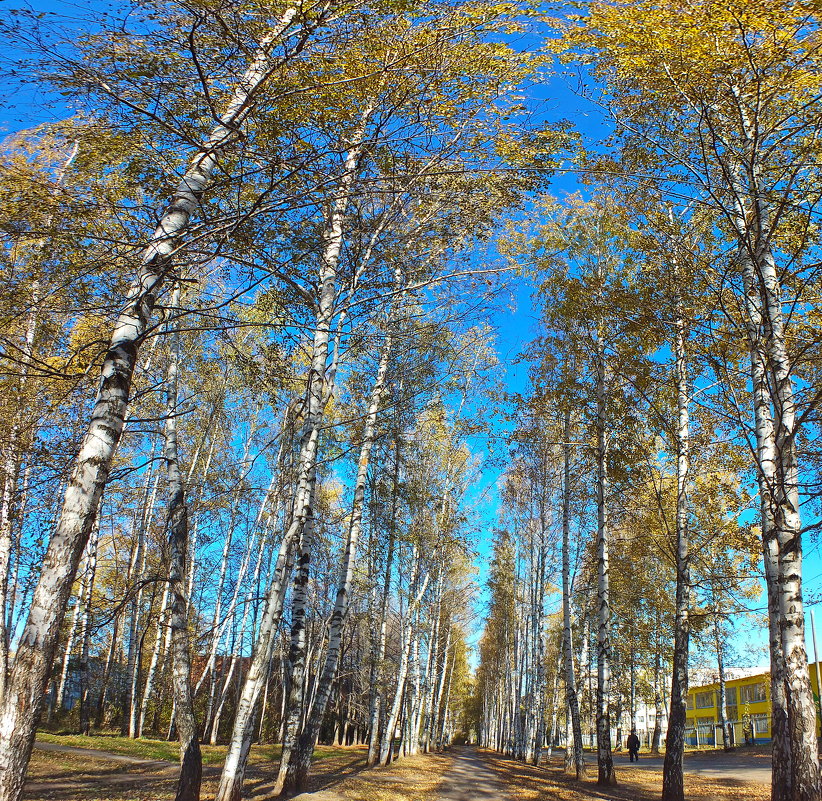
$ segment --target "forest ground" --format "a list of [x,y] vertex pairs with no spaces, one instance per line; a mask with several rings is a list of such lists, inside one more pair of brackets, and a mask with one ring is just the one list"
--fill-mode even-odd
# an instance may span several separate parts
[[[296,797],[301,801],[590,801],[657,801],[661,792],[661,774],[649,759],[637,767],[617,761],[618,786],[602,790],[595,785],[596,767],[588,754],[590,778],[581,783],[563,773],[561,753],[539,768],[525,765],[492,752],[458,747],[445,754],[421,755],[400,760],[389,768],[366,770],[364,748],[318,748],[308,794]],[[173,800],[178,766],[172,762],[174,745],[152,740],[132,741],[115,737],[91,738],[92,748],[76,747],[83,738],[45,736],[34,751],[24,796],[27,801],[167,801]],[[699,764],[710,767],[715,756],[727,776],[685,775],[688,801],[735,801],[741,798],[764,801],[771,795],[768,783],[742,780],[752,756],[699,755]],[[253,749],[246,784],[250,798],[269,798],[277,763],[278,747],[266,746]],[[203,798],[209,798],[215,788],[224,748],[205,746]]]

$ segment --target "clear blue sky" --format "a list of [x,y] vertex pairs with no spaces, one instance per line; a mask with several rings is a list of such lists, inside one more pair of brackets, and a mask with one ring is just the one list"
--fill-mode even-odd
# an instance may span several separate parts
[[[527,101],[536,118],[551,121],[569,118],[591,148],[609,133],[609,127],[594,104],[579,96],[574,90],[577,85],[577,75],[563,74],[561,69],[543,82],[527,88]],[[525,344],[537,334],[537,316],[532,307],[531,288],[524,280],[517,280],[512,287],[514,309],[496,312],[491,322],[498,330],[497,344],[505,386],[511,391],[524,390],[526,383],[526,366],[513,363]],[[70,110],[63,98],[54,99],[42,94],[32,83],[21,86],[16,84],[12,93],[0,83],[0,127],[6,132],[12,132],[67,115]],[[500,476],[499,468],[486,466],[472,497],[478,504],[485,531],[478,544],[478,573],[480,583],[484,582],[490,550],[490,532],[497,519],[498,501],[496,486]],[[110,8],[121,10],[123,5],[94,0],[87,2],[64,2],[60,0],[35,0],[28,6],[36,12],[56,13],[74,17],[95,17]],[[805,596],[809,607],[822,601],[822,559],[818,538],[806,537]],[[739,651],[762,649],[768,640],[765,627],[742,626],[736,641]],[[560,198],[578,191],[587,192],[573,172],[560,172],[553,179],[549,191]],[[540,36],[548,30],[519,36],[516,45],[524,49],[538,47]],[[477,437],[470,442],[475,453],[487,453],[490,444],[487,438]],[[22,3],[1,1],[5,7],[20,7]],[[757,658],[752,652],[751,661],[762,663],[767,657]],[[6,56],[14,52],[6,42]],[[808,636],[808,654],[813,650]],[[759,607],[764,611],[764,594]]]

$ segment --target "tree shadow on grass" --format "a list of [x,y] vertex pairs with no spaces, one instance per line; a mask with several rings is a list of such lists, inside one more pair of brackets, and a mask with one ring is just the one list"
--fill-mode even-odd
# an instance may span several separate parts
[[[326,757],[314,763],[305,787],[299,792],[315,792],[332,789],[347,779],[368,769],[366,764],[367,748],[353,746],[340,753]],[[259,801],[272,797],[271,792],[276,781],[279,764],[276,760],[268,763],[258,763],[248,769],[244,787],[249,798]],[[289,798],[284,794],[281,798]]]
[[[596,764],[588,764],[588,779],[578,781],[575,776],[567,775],[561,767],[545,766],[535,767],[492,752],[484,751],[484,758],[509,787],[529,790],[541,797],[552,798],[561,792],[560,798],[574,798],[574,793],[581,799],[602,799],[606,801],[658,801],[659,793],[654,790],[619,784],[615,786],[601,787],[596,784]],[[617,778],[619,781],[619,769],[617,768]]]
[[[524,799],[553,798],[574,801],[593,799],[600,801],[658,801],[661,794],[661,771],[652,773],[625,766],[616,765],[616,776],[619,783],[615,786],[603,787],[596,784],[597,765],[595,761],[588,762],[588,777],[582,781],[565,773],[562,764],[534,767],[487,750],[484,755],[487,762],[507,784],[510,790],[519,791],[519,796]],[[706,777],[690,774],[685,776],[685,793],[689,801],[722,801],[726,799],[745,798],[749,801],[767,800],[770,796],[770,786],[735,778]]]

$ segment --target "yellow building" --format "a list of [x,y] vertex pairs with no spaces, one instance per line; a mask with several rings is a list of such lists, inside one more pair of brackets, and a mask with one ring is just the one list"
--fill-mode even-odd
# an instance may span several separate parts
[[[770,674],[765,671],[757,674],[726,679],[726,718],[732,743],[741,744],[747,742],[766,743],[771,739],[770,716]],[[693,746],[722,744],[722,738],[719,719],[719,682],[689,688],[687,700],[687,715],[686,744]],[[820,733],[818,685],[817,678],[820,662],[809,664],[812,691],[817,708],[817,733]]]

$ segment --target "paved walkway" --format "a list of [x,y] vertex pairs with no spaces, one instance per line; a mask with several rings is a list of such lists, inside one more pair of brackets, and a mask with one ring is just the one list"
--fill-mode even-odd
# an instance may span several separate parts
[[[770,754],[758,754],[713,752],[707,753],[685,754],[683,771],[686,775],[690,774],[716,779],[731,779],[769,784],[771,780]],[[615,763],[618,767],[624,765],[646,770],[662,772],[664,758],[642,753],[638,762],[631,764],[627,755],[615,754]]]
[[448,770],[445,780],[437,795],[437,801],[507,801],[508,796],[494,773],[473,747],[454,748],[450,753],[454,758]]

